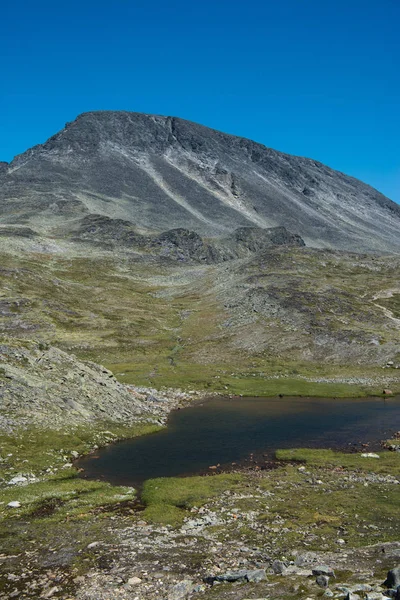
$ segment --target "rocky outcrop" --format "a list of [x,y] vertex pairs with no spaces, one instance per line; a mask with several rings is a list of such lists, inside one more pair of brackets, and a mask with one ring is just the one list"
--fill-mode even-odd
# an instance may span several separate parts
[[42,235],[65,236],[75,232],[77,221],[95,214],[129,223],[141,234],[158,234],[171,229],[187,229],[205,237],[225,237],[239,228],[255,227],[265,229],[283,226],[301,236],[309,246],[353,250],[400,252],[399,228],[400,222],[400,207],[369,186],[313,160],[287,155],[246,139],[225,134],[181,119],[135,113],[104,111],[83,114],[42,145],[35,146],[0,168],[0,199],[2,207],[1,221],[6,224],[19,223],[30,226]]
[[75,241],[95,243],[105,247],[121,246],[152,254],[160,258],[183,262],[194,262],[210,264],[241,258],[279,246],[305,247],[304,241],[299,235],[288,232],[285,227],[265,229],[257,227],[243,227],[236,230],[229,236],[218,240],[212,239],[204,239],[197,233],[184,228],[179,228],[166,231],[158,235],[140,235],[130,222],[122,219],[112,219],[102,215],[95,214],[84,217],[80,222],[74,236]]
[[21,427],[38,426],[49,428],[62,428],[66,426],[93,423],[97,421],[109,421],[125,423],[136,422],[140,416],[146,417],[149,408],[132,392],[128,388],[117,381],[109,370],[95,363],[78,361],[74,356],[51,346],[45,346],[39,343],[5,338],[0,342],[0,431],[10,432]]
[[3,225],[2,227],[0,224],[0,236],[5,237],[12,237],[33,238],[38,234],[34,230],[29,227],[21,226]]

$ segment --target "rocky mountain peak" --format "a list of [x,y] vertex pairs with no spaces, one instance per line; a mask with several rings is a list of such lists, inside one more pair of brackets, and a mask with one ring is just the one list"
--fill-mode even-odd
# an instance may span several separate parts
[[77,223],[93,214],[129,222],[139,233],[155,234],[170,230],[184,228],[206,237],[225,237],[237,229],[255,227],[259,230],[282,227],[302,237],[307,245],[358,251],[400,252],[400,207],[371,187],[313,160],[284,154],[247,139],[226,134],[179,118],[120,111],[98,111],[84,113],[43,144],[34,147],[14,159],[10,165],[0,168],[0,197],[3,224],[25,224],[45,235],[65,236],[76,230]]

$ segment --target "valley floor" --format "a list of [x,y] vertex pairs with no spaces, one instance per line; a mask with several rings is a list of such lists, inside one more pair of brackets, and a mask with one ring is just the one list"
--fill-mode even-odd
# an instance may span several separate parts
[[[147,481],[141,495],[131,488],[78,478],[74,458],[115,440],[153,432],[164,425],[169,411],[206,394],[356,396],[400,392],[400,365],[399,258],[299,248],[276,248],[264,254],[217,265],[165,263],[125,250],[107,250],[47,240],[20,242],[1,239],[0,350],[0,599],[51,598],[86,600],[177,600],[184,598],[345,598],[349,590],[373,600],[381,600],[386,571],[400,563],[400,452],[382,450],[378,459],[326,451],[278,453],[280,463],[207,476]],[[329,582],[312,574],[323,563]]]
[[[279,463],[248,467],[237,472],[200,477],[159,479],[146,482],[139,501],[135,489],[78,479],[70,460],[79,453],[89,451],[95,439],[100,446],[118,438],[111,430],[86,431],[80,428],[46,440],[39,457],[29,447],[23,435],[3,460],[4,481],[0,491],[1,578],[0,598],[55,598],[83,600],[130,599],[230,598],[237,600],[248,598],[344,598],[349,590],[369,591],[369,598],[381,598],[386,571],[400,563],[399,519],[400,503],[400,452],[382,450],[377,459],[325,450],[298,450],[277,452]],[[136,393],[147,407],[151,402],[155,412],[146,411],[146,419],[163,423],[171,407],[191,402],[190,394],[166,392],[156,400],[157,391],[140,389]],[[322,564],[335,572],[320,588],[312,571]],[[143,424],[129,431],[120,431],[120,436],[144,433],[154,426]],[[25,480],[12,483],[18,472]],[[19,502],[21,507],[9,508],[9,502]]]

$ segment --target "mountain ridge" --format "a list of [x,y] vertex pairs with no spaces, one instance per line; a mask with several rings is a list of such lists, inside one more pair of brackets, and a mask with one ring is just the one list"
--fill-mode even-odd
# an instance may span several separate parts
[[6,166],[0,165],[0,201],[3,207],[1,223],[28,225],[44,234],[61,237],[70,235],[87,215],[96,214],[131,222],[139,233],[157,233],[183,227],[206,237],[221,237],[241,227],[256,227],[267,229],[282,226],[303,238],[307,245],[355,251],[400,252],[400,207],[370,186],[312,159],[285,154],[248,139],[221,132],[183,119],[123,111],[92,111],[80,115],[43,144],[39,144],[18,155]]

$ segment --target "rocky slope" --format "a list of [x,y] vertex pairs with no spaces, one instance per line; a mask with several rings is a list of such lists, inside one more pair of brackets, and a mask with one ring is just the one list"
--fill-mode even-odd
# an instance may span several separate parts
[[51,346],[8,338],[2,338],[0,348],[0,431],[10,433],[14,430],[30,427],[57,428],[89,424],[107,420],[127,424],[138,421],[150,415],[146,402],[141,401],[136,393],[118,382],[110,371],[95,363],[82,363],[73,356]]
[[302,237],[307,245],[353,250],[400,252],[400,207],[369,186],[312,160],[283,154],[246,139],[228,135],[181,119],[134,113],[104,111],[83,114],[42,145],[35,146],[0,169],[0,190],[1,222],[5,224],[23,224],[44,235],[61,236],[80,234],[90,216],[99,215],[111,219],[109,225],[118,231],[122,221],[131,225],[134,233],[160,233],[171,229],[186,228],[202,236],[225,237],[238,228],[249,227],[270,228],[283,226]]

